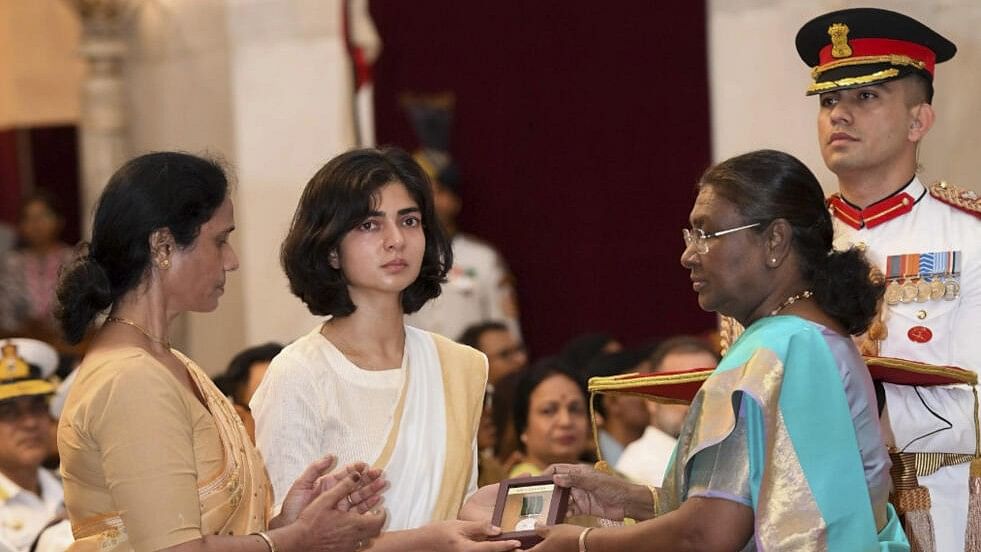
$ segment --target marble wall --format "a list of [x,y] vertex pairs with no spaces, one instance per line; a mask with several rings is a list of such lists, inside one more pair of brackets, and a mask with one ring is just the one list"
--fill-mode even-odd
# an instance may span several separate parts
[[271,340],[286,342],[310,330],[317,321],[291,293],[278,261],[278,249],[304,184],[327,159],[353,145],[352,123],[348,110],[349,71],[341,37],[340,1],[284,0],[151,0],[141,7],[132,31],[127,76],[129,87],[130,134],[133,153],[165,149],[205,153],[225,159],[236,178],[234,192],[237,226],[232,242],[240,256],[240,270],[229,277],[226,293],[216,313],[187,315],[182,334],[183,347],[209,372],[220,372],[233,354],[243,347]]

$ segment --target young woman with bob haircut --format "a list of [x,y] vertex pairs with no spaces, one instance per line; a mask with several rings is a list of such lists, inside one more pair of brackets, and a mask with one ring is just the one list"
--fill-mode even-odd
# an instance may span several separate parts
[[[387,531],[373,543],[371,550],[502,551],[516,549],[518,541],[484,541],[500,532],[485,522],[457,521],[462,504],[476,490],[476,438],[487,374],[487,360],[481,353],[439,336],[405,325],[403,317],[438,295],[453,255],[435,216],[430,182],[415,161],[400,149],[360,149],[341,154],[322,167],[306,185],[282,248],[281,260],[294,294],[304,301],[312,313],[328,319],[285,348],[273,361],[252,402],[257,442],[266,459],[278,501],[304,465],[330,451],[344,461],[363,461],[385,470],[390,487],[384,494],[389,513]],[[470,509],[490,495],[485,491],[467,502]]]

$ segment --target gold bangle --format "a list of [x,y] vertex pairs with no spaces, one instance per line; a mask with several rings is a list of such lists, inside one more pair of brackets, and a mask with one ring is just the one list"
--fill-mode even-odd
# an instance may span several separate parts
[[265,532],[259,531],[261,532],[255,532],[251,534],[260,537],[264,541],[268,548],[270,552],[278,552],[274,542],[269,535]]
[[652,496],[652,505],[653,517],[657,518],[658,514],[658,492],[657,487],[653,486],[648,486]]
[[579,536],[578,540],[579,548],[579,552],[587,552],[586,545],[586,536],[596,527],[588,527],[583,529]]

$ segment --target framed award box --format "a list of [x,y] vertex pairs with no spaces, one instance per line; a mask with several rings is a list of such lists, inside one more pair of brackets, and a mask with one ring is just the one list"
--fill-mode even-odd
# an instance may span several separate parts
[[502,529],[502,534],[491,540],[520,540],[523,549],[529,548],[542,540],[534,531],[536,524],[555,525],[563,522],[568,505],[569,489],[555,485],[551,476],[539,476],[509,479],[500,482],[497,500],[491,522]]

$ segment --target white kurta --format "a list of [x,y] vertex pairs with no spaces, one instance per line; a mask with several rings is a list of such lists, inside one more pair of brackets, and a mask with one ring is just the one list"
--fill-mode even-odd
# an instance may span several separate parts
[[655,427],[648,426],[641,438],[628,444],[621,455],[615,469],[635,482],[646,485],[661,486],[667,468],[677,443],[677,439]]
[[0,472],[0,551],[6,548],[17,552],[26,552],[43,528],[61,512],[63,504],[63,492],[61,484],[51,473],[44,469],[39,469],[38,478],[41,493],[40,497],[20,487]]
[[[446,455],[446,411],[440,361],[431,334],[406,326],[406,347],[401,369],[376,371],[363,370],[353,364],[321,334],[319,326],[285,348],[274,360],[250,404],[256,421],[256,443],[264,457],[279,508],[290,486],[307,465],[329,453],[337,455],[339,467],[359,460],[373,465],[381,454],[390,434],[401,395],[405,395],[397,442],[385,470],[390,486],[385,493],[385,503],[389,510],[385,530],[411,529],[429,522],[439,495]],[[473,453],[470,488],[476,488],[476,457]]]
[[[960,293],[954,301],[938,300],[887,305],[884,317],[888,335],[881,345],[879,355],[906,359],[938,365],[951,365],[977,372],[981,371],[981,219],[946,204],[931,196],[918,179],[914,179],[903,191],[918,201],[910,212],[871,228],[856,229],[835,218],[835,248],[840,249],[864,245],[870,261],[888,275],[886,261],[889,256],[922,253],[959,251],[961,256]],[[974,396],[968,386],[915,387],[884,384],[890,424],[898,447],[909,452],[935,452],[974,453],[977,446],[974,427]],[[941,469],[934,474],[920,478],[920,483],[930,489],[938,550],[963,550],[968,498],[968,463]],[[916,326],[927,327],[932,333],[932,338],[924,343],[915,341],[907,334]],[[931,409],[951,423],[952,428],[931,413]]]

